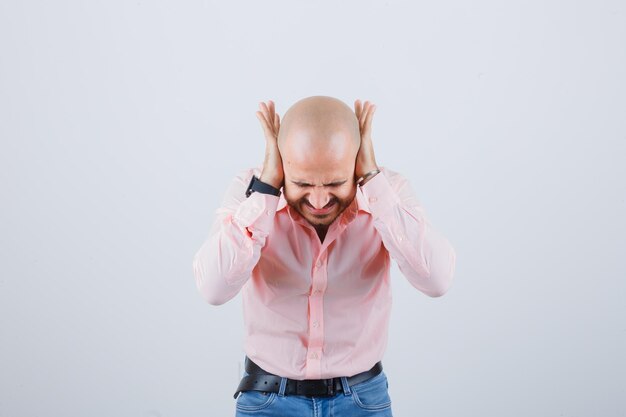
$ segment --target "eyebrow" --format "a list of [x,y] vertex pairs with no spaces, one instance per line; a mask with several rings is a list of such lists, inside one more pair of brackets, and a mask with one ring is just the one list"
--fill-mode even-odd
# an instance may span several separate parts
[[[323,184],[323,186],[334,186],[341,185],[347,182],[347,180],[338,180],[330,183]],[[297,181],[291,180],[291,182],[297,185],[302,186],[311,186],[312,184],[302,181]]]

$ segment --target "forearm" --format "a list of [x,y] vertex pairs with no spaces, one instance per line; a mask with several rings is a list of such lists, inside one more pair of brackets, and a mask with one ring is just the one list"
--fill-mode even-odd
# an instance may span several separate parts
[[393,187],[384,173],[380,173],[370,179],[367,186],[362,186],[363,194],[367,197],[374,220],[374,224],[392,258],[395,259],[402,273],[413,286],[428,295],[433,297],[443,295],[451,286],[454,274],[456,255],[454,249],[448,240],[434,228],[426,218],[424,210],[415,197],[404,179],[396,179]]
[[201,295],[211,305],[221,305],[234,297],[245,283],[256,263],[253,248],[243,242],[250,239],[237,232],[241,236],[235,237],[234,231],[226,231],[232,227],[227,227],[211,235],[207,239],[196,253],[193,260],[193,271],[197,287]]
[[216,212],[216,216],[209,235],[193,258],[193,271],[198,290],[207,302],[214,305],[223,304],[234,297],[251,276],[252,271],[260,259],[261,251],[272,228],[278,200],[277,196],[259,193],[252,193],[249,198],[242,197],[245,187],[241,185],[248,182],[252,172],[238,177],[225,198],[225,202]]

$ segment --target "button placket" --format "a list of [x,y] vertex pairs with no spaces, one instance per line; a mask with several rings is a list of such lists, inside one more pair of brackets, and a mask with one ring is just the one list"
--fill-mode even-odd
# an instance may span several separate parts
[[325,286],[326,276],[326,256],[323,250],[314,260],[314,263],[311,276],[311,292],[309,298],[309,327],[308,332],[309,339],[307,361],[307,378],[319,379],[319,377],[322,355],[322,347],[324,342],[323,327],[323,299],[321,295]]

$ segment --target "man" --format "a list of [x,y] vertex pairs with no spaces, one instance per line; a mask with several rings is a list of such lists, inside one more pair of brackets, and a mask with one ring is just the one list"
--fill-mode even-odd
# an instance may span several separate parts
[[193,258],[193,269],[198,289],[208,304],[220,305],[232,299],[241,289],[245,324],[245,372],[235,394],[237,415],[278,416],[320,415],[327,416],[392,416],[387,380],[381,361],[386,348],[388,324],[391,309],[390,258],[394,259],[405,277],[415,288],[432,297],[442,296],[449,288],[453,279],[456,255],[451,243],[431,227],[406,178],[376,163],[370,130],[376,105],[356,99],[354,111],[340,100],[325,96],[312,96],[296,102],[286,113],[281,124],[273,102],[261,103],[257,116],[264,130],[266,148],[263,166],[242,171],[232,182],[219,209],[208,238]]

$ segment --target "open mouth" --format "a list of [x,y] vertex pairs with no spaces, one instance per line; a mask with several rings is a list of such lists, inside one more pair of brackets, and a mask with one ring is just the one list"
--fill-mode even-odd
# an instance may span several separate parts
[[305,204],[307,208],[312,214],[319,215],[324,215],[330,213],[334,208],[336,204],[336,201],[332,203],[326,207],[321,209],[317,209],[308,204]]

